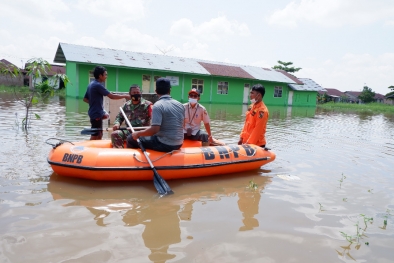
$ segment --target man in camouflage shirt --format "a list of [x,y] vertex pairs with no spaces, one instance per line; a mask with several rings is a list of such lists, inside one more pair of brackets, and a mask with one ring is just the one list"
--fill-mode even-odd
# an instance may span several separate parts
[[[127,101],[123,106],[123,110],[127,116],[132,126],[135,127],[150,126],[151,122],[152,108],[152,103],[142,98],[142,96],[139,85],[133,84],[130,88],[129,92],[131,100]],[[129,134],[130,134],[130,130],[121,130],[119,129],[124,120],[124,118],[121,112],[119,112],[114,122],[113,131],[111,134],[111,140],[114,148],[123,148],[124,142]]]

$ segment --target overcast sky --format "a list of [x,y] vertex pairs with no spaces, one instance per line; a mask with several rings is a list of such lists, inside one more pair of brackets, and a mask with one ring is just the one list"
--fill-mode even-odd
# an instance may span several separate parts
[[325,88],[334,88],[344,91],[361,91],[365,84],[378,93],[385,94],[391,91],[387,88],[394,84],[394,0],[388,0],[255,0],[236,1],[224,0],[106,0],[2,0],[0,4],[0,59],[4,58],[20,67],[30,58],[41,57],[52,63],[59,42],[158,54],[168,51],[167,55],[172,56],[195,58],[245,65],[268,67],[276,65],[278,60],[294,62],[294,66],[303,68],[295,76],[312,79]]

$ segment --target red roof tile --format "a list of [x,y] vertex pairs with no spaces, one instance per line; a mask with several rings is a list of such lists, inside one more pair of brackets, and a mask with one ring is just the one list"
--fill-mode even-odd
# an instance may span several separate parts
[[251,79],[255,79],[254,77],[241,68],[236,66],[232,66],[215,64],[200,62],[198,62],[201,66],[205,68],[210,74],[218,76],[224,76],[242,78]]
[[345,93],[340,91],[336,89],[330,89],[326,88],[325,90],[327,91],[319,91],[319,93],[323,95],[323,94],[327,93],[327,95],[338,96],[338,97],[345,96],[347,95]]

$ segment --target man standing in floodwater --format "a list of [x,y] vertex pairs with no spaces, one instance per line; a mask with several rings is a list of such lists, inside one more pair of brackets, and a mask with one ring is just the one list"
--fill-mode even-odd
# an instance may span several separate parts
[[117,95],[112,93],[105,88],[103,84],[107,78],[107,69],[101,66],[97,66],[94,70],[93,75],[94,73],[95,80],[92,81],[87,88],[83,101],[89,104],[88,114],[90,118],[91,128],[94,128],[98,130],[97,132],[91,135],[90,140],[101,140],[102,136],[102,121],[109,118],[109,114],[105,112],[103,105],[103,97],[107,96],[111,99],[116,99],[114,100],[123,99],[130,99],[130,95]]
[[265,94],[265,88],[261,84],[257,84],[252,87],[250,94],[250,99],[252,104],[250,105],[246,115],[244,126],[242,130],[238,144],[253,144],[261,147],[265,147],[266,143],[265,135],[266,129],[269,113],[267,108],[263,101],[263,98]]

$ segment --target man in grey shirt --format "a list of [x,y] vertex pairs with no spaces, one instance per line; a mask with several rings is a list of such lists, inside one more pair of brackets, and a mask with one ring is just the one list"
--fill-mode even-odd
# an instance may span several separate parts
[[139,148],[138,144],[136,140],[139,138],[145,148],[163,152],[168,152],[179,149],[182,146],[184,138],[183,130],[183,126],[185,115],[184,106],[179,102],[171,98],[170,93],[171,89],[170,80],[165,78],[159,78],[156,82],[156,92],[160,99],[152,106],[152,116],[151,127],[142,131],[137,131],[131,134],[127,138],[127,148]]

